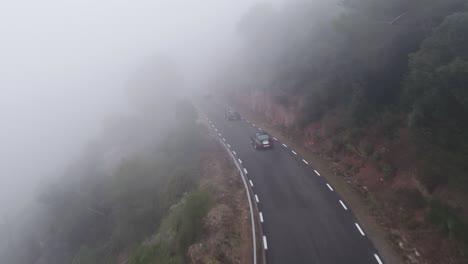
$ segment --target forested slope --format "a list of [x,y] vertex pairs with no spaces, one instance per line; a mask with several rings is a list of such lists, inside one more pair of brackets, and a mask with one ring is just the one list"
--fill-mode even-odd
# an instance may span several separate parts
[[414,261],[426,261],[430,263],[458,263],[466,261],[468,237],[467,187],[468,183],[468,16],[465,0],[348,0],[337,3],[317,3],[309,1],[292,1],[278,8],[265,3],[254,6],[238,24],[238,32],[244,46],[219,72],[213,86],[225,91],[226,98],[238,106],[246,106],[279,128],[288,136],[302,142],[305,147],[336,164],[335,172],[352,181],[376,207],[384,223],[393,233],[396,247],[402,241],[415,248]]

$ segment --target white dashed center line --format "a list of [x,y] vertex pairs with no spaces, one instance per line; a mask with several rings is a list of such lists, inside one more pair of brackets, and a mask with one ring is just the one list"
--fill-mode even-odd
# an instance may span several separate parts
[[238,159],[239,163],[242,164],[242,160],[240,159]]
[[231,145],[229,144],[226,145],[230,148],[231,148]]
[[282,146],[287,147],[287,145],[286,144],[282,144]]
[[272,138],[276,141],[278,141],[278,139],[274,137]]
[[217,134],[221,137],[223,135],[220,133]]
[[294,151],[290,151],[295,155],[296,155],[298,154]]
[[320,173],[316,170],[314,170],[315,173],[319,176],[320,176]]
[[344,204],[342,200],[339,200],[340,203],[345,210],[349,210],[348,209],[345,204]]
[[248,174],[248,172],[246,168],[243,169],[245,174]]
[[264,221],[263,215],[262,212],[259,212],[259,214],[260,222],[263,223]]
[[256,125],[254,124],[251,125],[254,127],[256,127]]
[[333,191],[333,189],[328,183],[326,184],[328,188],[332,191]]
[[266,236],[263,236],[263,241],[264,249],[267,250],[268,248],[267,243]]
[[234,155],[236,155],[238,154],[234,151],[232,151]]
[[218,131],[215,127],[215,131],[217,132]]
[[250,179],[249,182],[252,188],[254,186],[252,181]]
[[250,123],[250,121],[248,120],[245,121],[248,123]]
[[221,139],[224,141],[226,141],[226,139],[224,138]]
[[214,125],[210,125],[214,128],[216,127]]
[[309,163],[304,159],[303,158],[303,162],[308,165]]
[[365,234],[361,228],[358,223],[355,223],[356,228],[358,229],[362,236],[365,236]]
[[262,128],[257,128],[261,131],[263,131]]
[[255,195],[255,199],[257,203],[259,203],[259,199],[256,193]]
[[380,258],[377,254],[374,254],[375,259],[376,259],[379,264],[383,264],[383,263]]

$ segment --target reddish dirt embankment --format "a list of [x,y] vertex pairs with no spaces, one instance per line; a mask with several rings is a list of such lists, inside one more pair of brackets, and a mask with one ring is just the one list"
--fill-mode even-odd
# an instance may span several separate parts
[[[287,107],[278,104],[270,97],[264,94],[248,93],[230,98],[232,106],[245,111],[242,113],[265,127],[277,136],[289,141],[293,144],[321,170],[327,172],[325,176],[335,184],[346,200],[352,204],[353,210],[361,221],[371,217],[373,221],[368,221],[372,239],[381,252],[393,263],[402,262],[406,263],[451,264],[466,263],[456,251],[454,242],[442,236],[426,219],[428,207],[424,204],[427,200],[429,195],[417,180],[413,162],[416,158],[407,131],[403,128],[398,128],[392,139],[381,134],[383,128],[377,124],[365,131],[366,137],[352,144],[345,142],[340,148],[336,147],[336,135],[345,128],[339,125],[340,119],[339,114],[329,115],[320,122],[311,124],[301,129],[297,127],[298,111],[302,104],[301,98],[291,98]],[[389,120],[398,120],[399,116],[389,116]],[[390,251],[396,252],[401,257],[394,257]],[[376,227],[372,227],[372,222],[377,223]],[[373,151],[367,151],[370,145]]]

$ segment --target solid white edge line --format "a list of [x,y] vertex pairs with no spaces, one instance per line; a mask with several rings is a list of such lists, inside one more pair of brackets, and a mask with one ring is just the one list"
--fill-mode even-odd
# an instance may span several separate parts
[[320,176],[320,173],[316,170],[314,170],[315,173],[319,176]]
[[264,221],[263,215],[262,212],[259,212],[259,217],[262,224]]
[[365,236],[365,234],[361,228],[358,223],[355,223],[356,228],[358,229],[362,236]]
[[238,159],[239,163],[242,164],[242,160],[240,159]]
[[[244,185],[248,202],[249,206],[251,224],[252,234],[252,245],[253,249],[252,250],[252,254],[253,264],[257,264],[257,252],[256,247],[257,249],[256,236],[256,230],[254,220],[254,215],[253,210],[252,201],[249,189],[247,183],[245,179],[246,177],[242,174],[242,170],[240,166],[236,161],[235,163],[235,157],[228,151],[230,150],[226,148],[226,150],[233,159],[236,166],[240,173],[240,176]],[[224,145],[225,144],[220,141],[220,143]],[[231,151],[234,153],[235,155],[235,151]]]
[[304,159],[303,158],[303,162],[308,165],[309,163]]
[[246,168],[243,169],[245,174],[248,174],[248,172]]
[[278,141],[278,139],[274,137],[272,138],[276,141]]
[[229,144],[226,145],[230,148],[231,148],[231,145]]
[[296,155],[298,154],[294,151],[290,151],[295,155]]
[[333,188],[329,185],[331,184],[326,183],[328,184],[326,184],[328,188],[332,191],[333,191]]
[[249,182],[252,188],[254,186],[252,181],[250,179]]
[[264,234],[263,239],[264,249],[267,250],[268,249],[266,236]]
[[345,210],[349,210],[348,209],[342,200],[339,200],[340,203]]
[[234,155],[236,155],[238,154],[234,151],[232,151]]
[[257,203],[259,203],[259,199],[257,194],[255,194],[255,199]]
[[287,147],[287,145],[286,144],[282,144],[282,146]]
[[383,264],[383,263],[380,258],[377,254],[374,254],[375,259],[376,259],[379,264]]

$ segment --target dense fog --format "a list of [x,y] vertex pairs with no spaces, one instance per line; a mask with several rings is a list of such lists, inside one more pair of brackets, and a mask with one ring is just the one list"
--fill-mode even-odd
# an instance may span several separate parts
[[2,213],[6,214],[32,198],[37,184],[49,177],[57,176],[72,159],[78,155],[84,144],[99,133],[104,119],[112,113],[130,111],[125,90],[139,72],[155,58],[162,57],[172,60],[182,75],[187,89],[200,88],[204,76],[223,55],[222,51],[227,49],[237,41],[234,33],[237,22],[243,13],[252,5],[251,1],[157,1],[25,1],[5,1],[0,11],[0,32],[2,36],[0,71],[0,117],[2,121],[0,136],[2,166],[0,168],[0,197]]

